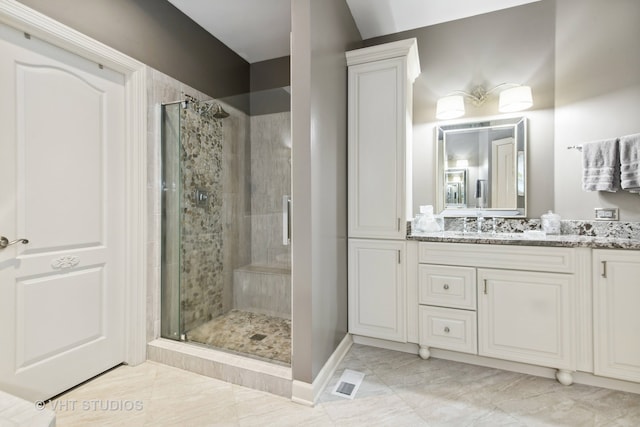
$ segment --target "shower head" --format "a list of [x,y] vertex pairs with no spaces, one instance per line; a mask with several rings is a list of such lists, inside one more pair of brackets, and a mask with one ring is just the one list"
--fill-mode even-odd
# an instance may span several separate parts
[[204,101],[200,101],[189,95],[184,94],[186,100],[182,101],[181,104],[184,109],[190,106],[200,115],[211,112],[212,116],[217,119],[223,119],[229,117],[230,114],[224,110],[220,104],[212,102],[214,100]]
[[229,113],[224,110],[220,104],[215,104],[213,108],[213,117],[218,119],[222,119],[228,117],[229,117]]

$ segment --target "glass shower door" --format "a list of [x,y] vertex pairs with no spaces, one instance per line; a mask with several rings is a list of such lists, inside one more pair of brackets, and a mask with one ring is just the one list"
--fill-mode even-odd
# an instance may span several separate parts
[[180,317],[181,310],[180,303],[180,191],[180,121],[181,103],[162,105],[161,153],[162,159],[162,190],[161,201],[162,205],[161,236],[161,336],[177,340],[184,339]]

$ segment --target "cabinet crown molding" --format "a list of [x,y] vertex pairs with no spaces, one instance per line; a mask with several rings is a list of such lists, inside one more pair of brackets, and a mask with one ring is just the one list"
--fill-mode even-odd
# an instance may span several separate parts
[[416,38],[413,38],[367,47],[346,52],[346,57],[348,66],[380,60],[389,59],[399,57],[407,57],[407,71],[408,77],[412,83],[421,72]]

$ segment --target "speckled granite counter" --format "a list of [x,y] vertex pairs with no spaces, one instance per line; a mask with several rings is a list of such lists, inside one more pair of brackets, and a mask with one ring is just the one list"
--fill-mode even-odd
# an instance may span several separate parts
[[455,231],[444,231],[446,232],[428,233],[414,233],[408,236],[408,240],[436,242],[510,245],[533,246],[566,247],[587,247],[597,249],[633,249],[640,250],[640,240],[638,239],[603,237],[591,236],[569,235],[550,235],[543,238],[528,237],[523,233],[500,233],[492,234],[491,232],[479,234],[475,232],[469,232],[465,234]]
[[412,232],[409,225],[407,236],[407,240],[435,242],[532,246],[567,247],[585,247],[597,249],[623,249],[640,250],[640,223],[604,221],[600,222],[578,221],[567,220],[562,222],[562,235],[548,235],[544,237],[529,236],[525,231],[534,230],[539,230],[541,222],[537,219],[508,219],[500,218],[496,219],[496,233],[492,233],[493,227],[492,220],[485,222],[482,233],[477,233],[475,219],[468,220],[466,225],[467,233],[463,232],[464,227],[462,218],[446,218],[445,223],[445,232],[426,233]]

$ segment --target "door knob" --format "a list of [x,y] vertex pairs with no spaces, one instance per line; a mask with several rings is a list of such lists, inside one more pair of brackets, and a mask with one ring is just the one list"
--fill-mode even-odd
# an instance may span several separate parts
[[0,249],[3,249],[11,245],[18,243],[28,244],[29,243],[28,239],[22,238],[11,241],[9,241],[6,237],[2,236],[0,236]]

